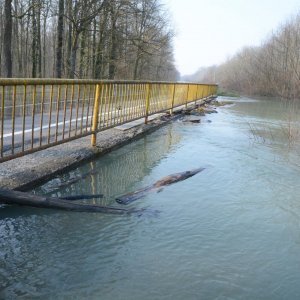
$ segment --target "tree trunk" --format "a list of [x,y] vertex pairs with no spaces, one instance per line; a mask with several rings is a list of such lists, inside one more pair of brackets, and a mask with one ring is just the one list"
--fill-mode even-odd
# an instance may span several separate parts
[[80,51],[80,56],[79,73],[79,78],[84,78],[84,74],[83,73],[84,67],[86,63],[85,58],[86,44],[87,32],[85,31],[83,31],[81,36]]
[[[21,74],[19,75],[20,77],[22,73],[23,75],[23,71],[22,52],[22,37],[20,36],[20,32],[22,33],[22,25],[23,21],[21,19],[20,21],[20,29],[19,31],[19,26],[18,22],[14,22],[14,30],[15,44],[14,48],[16,52],[17,69],[18,74]],[[14,2],[15,10],[16,13],[20,13],[17,11],[18,5],[18,1],[15,0]]]
[[41,1],[39,0],[38,3],[36,16],[37,20],[37,72],[38,70],[37,77],[39,77],[39,79],[42,75],[42,52],[41,33]]
[[102,73],[103,57],[103,35],[100,28],[100,30],[99,39],[97,49],[97,53],[95,63],[95,71],[94,75],[95,79],[99,79],[102,77]]
[[32,194],[16,191],[0,190],[0,202],[6,204],[13,204],[29,206],[33,207],[46,208],[59,209],[64,210],[84,212],[93,212],[113,214],[119,214],[117,215],[136,213],[140,213],[144,210],[128,209],[96,205],[84,204],[74,203],[70,203],[70,201],[61,199],[62,198],[48,197],[40,196]]
[[[69,20],[68,28],[67,41],[67,50],[66,59],[67,73],[69,78],[71,78],[71,57],[72,43],[72,39],[73,27],[71,21]],[[69,0],[67,3],[67,12],[68,18],[72,18],[72,1]]]
[[104,43],[104,34],[107,22],[107,13],[108,15],[107,9],[105,9],[102,17],[100,22],[99,29],[99,38],[96,52],[95,65],[95,71],[94,75],[95,79],[98,79],[102,78],[103,72],[103,63]]
[[37,51],[38,53],[37,44],[37,37],[38,33],[37,28],[36,11],[35,7],[36,3],[35,0],[33,0],[32,3],[33,6],[32,11],[32,54],[32,70],[31,74],[32,78],[36,78],[37,76]]
[[23,56],[24,60],[24,65],[25,77],[28,77],[30,73],[30,66],[28,60],[30,52],[29,53],[28,47],[29,43],[29,39],[30,21],[30,17],[28,14],[27,21],[25,27],[26,27],[25,42],[25,55]]
[[135,58],[134,69],[133,80],[137,80],[138,78],[138,70],[140,58],[140,54],[139,51],[138,51],[136,59]]
[[92,42],[93,40],[92,45],[92,69],[91,76],[92,78],[95,74],[96,58],[96,51],[97,47],[96,44],[96,40],[97,24],[96,19],[94,19],[93,22],[93,31]]
[[72,45],[71,54],[71,64],[70,77],[72,80],[75,76],[76,72],[76,66],[77,54],[79,38],[79,32],[74,32],[74,36]]
[[59,0],[59,11],[58,16],[57,35],[57,39],[56,58],[56,76],[57,78],[61,78],[62,76],[62,65],[63,45],[64,25],[63,15],[64,17],[64,1],[66,0]]
[[12,0],[5,0],[5,13],[4,34],[3,43],[4,53],[4,76],[11,78],[12,76]]
[[111,45],[109,59],[109,79],[113,79],[115,78],[116,68],[116,63],[117,43],[117,33],[116,20],[115,11],[112,3],[111,10]]

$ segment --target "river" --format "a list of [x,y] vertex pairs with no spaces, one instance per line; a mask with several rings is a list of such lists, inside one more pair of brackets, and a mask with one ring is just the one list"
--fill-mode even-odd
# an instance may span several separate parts
[[[144,198],[132,203],[128,207],[147,208],[144,215],[121,216],[13,207],[0,207],[0,299],[7,299],[210,299],[297,299],[300,294],[300,180],[300,161],[296,140],[299,126],[296,109],[290,110],[280,102],[262,99],[233,99],[233,104],[218,108],[218,113],[204,116],[200,125],[177,121],[139,140],[56,178],[35,189],[35,193],[57,196],[81,194],[105,194],[103,199],[89,201],[106,205],[119,205],[114,202],[114,197],[151,184],[166,175],[199,167],[205,167],[204,171],[186,180],[166,187],[158,193],[150,193]],[[81,180],[75,179],[92,171]],[[73,184],[62,184],[74,180]]]

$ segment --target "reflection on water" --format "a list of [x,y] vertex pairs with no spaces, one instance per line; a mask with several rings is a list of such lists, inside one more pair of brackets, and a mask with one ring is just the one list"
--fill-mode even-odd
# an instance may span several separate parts
[[96,202],[104,205],[114,200],[116,196],[126,192],[130,189],[134,189],[136,183],[140,182],[144,177],[148,175],[151,171],[162,159],[168,155],[181,140],[180,134],[172,130],[172,126],[160,129],[159,134],[164,136],[163,140],[157,139],[157,133],[143,138],[134,144],[121,149],[117,152],[113,152],[95,161],[90,162],[84,166],[71,171],[50,181],[36,190],[34,192],[59,197],[66,195],[95,194],[103,194],[104,198]]
[[[30,208],[8,207],[0,209],[0,299],[155,299],[298,299],[300,292],[300,205],[299,158],[275,129],[286,118],[279,113],[283,110],[279,102],[267,102],[263,100],[243,99],[230,106],[218,108],[219,113],[203,117],[202,124],[187,124],[176,122],[140,140],[54,179],[34,191],[52,195],[103,193],[106,197],[104,203],[118,205],[112,201],[115,196],[152,183],[166,175],[199,167],[207,167],[204,171],[188,179],[166,187],[159,193],[152,193],[133,203],[130,207],[145,207],[162,211],[158,216],[116,216],[87,213],[74,213]],[[273,142],[254,140],[250,125],[254,128],[267,131],[270,124],[274,124]],[[286,160],[286,152],[294,155],[292,160]],[[86,174],[82,180],[77,180],[81,174]]]

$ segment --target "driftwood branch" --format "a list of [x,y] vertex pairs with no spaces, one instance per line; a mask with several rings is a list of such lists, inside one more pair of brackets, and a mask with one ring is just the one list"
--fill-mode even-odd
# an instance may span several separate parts
[[199,168],[188,171],[186,171],[169,175],[163,178],[151,185],[138,190],[137,191],[128,193],[120,196],[115,199],[119,204],[122,204],[126,205],[134,201],[144,197],[148,192],[155,191],[161,191],[164,186],[170,185],[177,182],[182,181],[193,176],[198,173],[203,171],[206,168]]
[[98,198],[103,198],[103,195],[101,194],[94,194],[88,195],[85,194],[81,195],[75,195],[69,196],[59,197],[59,199],[71,201],[84,200],[92,199],[96,198],[100,199]]
[[29,206],[34,207],[44,208],[48,208],[72,211],[83,212],[96,212],[121,215],[135,213],[140,214],[145,210],[126,209],[114,207],[95,205],[84,204],[74,203],[70,203],[70,201],[59,198],[53,197],[45,197],[23,192],[15,191],[4,190],[0,190],[0,202],[6,204],[13,204]]

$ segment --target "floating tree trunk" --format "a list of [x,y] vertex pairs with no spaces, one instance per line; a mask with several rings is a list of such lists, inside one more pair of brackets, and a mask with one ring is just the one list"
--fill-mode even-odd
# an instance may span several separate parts
[[103,198],[103,195],[101,194],[91,194],[85,195],[87,194],[82,194],[80,195],[75,195],[59,197],[59,199],[71,201],[84,200],[99,198]]
[[120,215],[136,213],[139,214],[143,212],[143,210],[127,209],[97,205],[74,203],[60,198],[52,197],[45,197],[23,192],[6,190],[0,190],[0,202],[6,204],[14,204],[34,207],[58,209],[63,210],[83,212],[96,212],[101,213],[116,214]]
[[132,202],[144,197],[148,192],[155,191],[161,191],[164,186],[170,185],[177,182],[182,181],[195,175],[204,170],[206,168],[199,168],[191,170],[182,172],[169,175],[163,178],[151,185],[138,190],[133,192],[128,193],[124,195],[120,196],[115,199],[119,204],[123,204],[126,205]]

